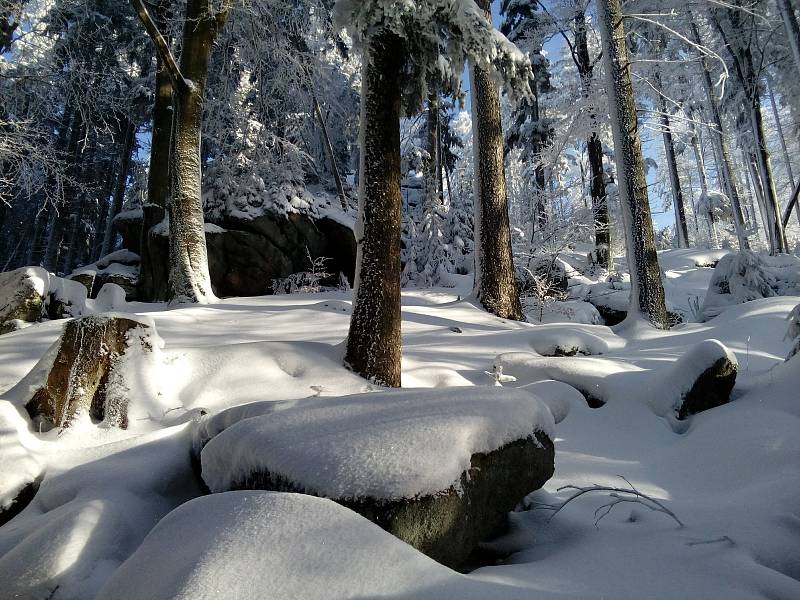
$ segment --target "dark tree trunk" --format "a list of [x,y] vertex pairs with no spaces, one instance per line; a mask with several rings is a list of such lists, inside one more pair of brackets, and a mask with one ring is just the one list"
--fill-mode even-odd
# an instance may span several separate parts
[[[51,219],[43,261],[43,266],[47,269],[54,272],[58,269],[60,253],[67,221],[69,217],[71,200],[74,196],[76,191],[73,185],[67,185],[65,191],[65,198],[60,208],[52,212]],[[79,142],[80,137],[85,130],[85,126],[79,114],[75,113],[71,127],[67,147],[67,157],[70,162],[69,173],[74,179],[78,168]]]
[[[602,144],[598,136],[598,130],[595,111],[592,106],[590,117],[592,127],[591,132],[587,140],[587,151],[590,168],[591,185],[590,189],[595,236],[595,250],[594,257],[598,265],[605,269],[609,269],[610,263],[611,241],[609,218],[603,161]],[[591,94],[591,80],[593,73],[593,65],[589,54],[587,30],[584,7],[580,6],[576,12],[575,21],[575,58],[576,66],[581,77],[584,98],[589,99]]]
[[655,80],[658,96],[658,102],[663,140],[671,187],[676,221],[676,227],[680,248],[689,248],[688,226],[687,227],[683,194],[680,181],[675,152],[670,120],[665,99],[660,92],[663,88],[660,76],[657,72]]
[[627,49],[620,0],[598,0],[597,5],[609,90],[612,94],[611,108],[620,197],[627,242],[627,253],[631,277],[631,291],[629,316],[640,314],[658,328],[667,328],[668,324],[664,293],[655,244],[640,140],[638,130],[636,108],[630,72],[631,68]]
[[[749,243],[744,228],[745,221],[740,198],[733,172],[732,161],[725,138],[718,102],[714,94],[712,81],[705,57],[701,57],[701,77],[707,100],[707,113],[711,123],[712,143],[718,168],[717,177],[724,192],[731,202],[735,228],[741,249],[749,249]],[[703,44],[691,12],[689,13],[694,41],[699,47]]]
[[128,120],[126,126],[120,156],[120,165],[118,170],[114,189],[112,202],[105,222],[105,226],[103,236],[103,240],[100,251],[100,256],[104,256],[113,250],[113,243],[115,232],[114,219],[120,212],[122,207],[134,144],[135,138],[136,125]]
[[[503,136],[498,87],[490,73],[474,64],[470,65],[474,149],[475,225],[475,295],[486,310],[502,318],[525,320],[515,279],[504,168]],[[487,19],[491,20],[489,0],[479,0],[478,4],[485,12]]]
[[401,73],[403,46],[401,38],[384,30],[371,38],[364,61],[362,84],[362,132],[360,197],[359,219],[356,232],[358,246],[355,291],[345,361],[352,370],[366,378],[386,386],[399,387],[401,383],[401,367],[400,246],[401,212],[400,171],[400,147]]
[[437,94],[430,94],[428,101],[428,105],[427,126],[426,130],[427,136],[427,150],[429,154],[429,158],[425,167],[426,180],[425,184],[426,188],[426,202],[432,206],[439,203],[439,190],[441,178],[439,160],[439,100]]
[[347,201],[343,185],[337,164],[334,150],[330,138],[326,122],[321,110],[315,91],[311,88],[312,101],[316,117],[320,125],[323,138],[323,145],[330,167],[342,208],[347,210]]
[[143,217],[140,238],[140,274],[138,284],[140,297],[146,301],[166,301],[166,290],[159,289],[157,282],[168,280],[167,257],[159,256],[155,251],[155,246],[149,243],[151,229],[163,221],[170,192],[171,175],[169,170],[173,121],[173,89],[169,74],[161,58],[157,56],[156,95],[153,110],[153,117],[151,149],[148,178],[147,199],[143,206]]

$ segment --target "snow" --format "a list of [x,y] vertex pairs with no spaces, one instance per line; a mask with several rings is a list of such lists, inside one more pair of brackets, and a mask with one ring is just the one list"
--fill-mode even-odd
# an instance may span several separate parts
[[0,510],[8,509],[20,491],[27,485],[32,482],[42,474],[43,466],[31,450],[36,447],[37,441],[28,430],[28,423],[12,404],[6,401],[0,401]]
[[488,453],[516,440],[525,439],[539,430],[553,437],[552,415],[535,397],[524,391],[500,388],[467,387],[432,390],[411,390],[376,392],[303,403],[265,416],[247,418],[228,428],[208,442],[201,454],[203,479],[212,491],[228,491],[254,473],[267,472],[290,481],[310,493],[336,499],[371,498],[393,500],[436,494],[457,485],[463,472],[468,472],[473,454]]
[[[403,292],[403,385],[510,393],[521,387],[548,407],[555,421],[556,470],[553,479],[527,499],[528,508],[565,500],[563,485],[624,484],[619,475],[666,504],[687,526],[680,529],[668,518],[635,505],[619,505],[595,528],[595,511],[608,497],[587,494],[550,519],[551,511],[530,509],[511,513],[511,529],[491,546],[509,557],[464,576],[443,568],[354,514],[322,499],[282,495],[276,500],[250,500],[252,512],[238,498],[276,498],[265,492],[222,493],[185,502],[199,495],[189,462],[192,450],[246,422],[299,413],[304,402],[318,410],[344,394],[385,393],[340,366],[352,295],[342,292],[225,299],[214,305],[171,308],[163,304],[127,303],[124,310],[151,318],[164,345],[155,356],[131,355],[122,380],[130,395],[129,430],[123,431],[81,420],[72,428],[40,435],[29,430],[17,386],[57,339],[65,321],[49,321],[0,336],[0,410],[13,423],[1,440],[16,457],[28,456],[32,462],[0,460],[0,480],[5,487],[8,472],[29,478],[42,468],[45,477],[33,503],[0,530],[0,595],[42,598],[92,598],[106,585],[105,597],[225,597],[572,598],[800,598],[800,530],[797,519],[800,449],[800,357],[784,362],[793,340],[785,339],[789,315],[800,301],[797,296],[775,296],[733,305],[707,322],[683,324],[664,332],[645,326],[620,330],[571,322],[536,325],[507,321],[485,313],[468,300],[470,276],[458,288]],[[690,417],[681,435],[653,407],[669,407],[688,377],[687,369],[724,352],[717,339],[740,365],[730,403]],[[664,251],[658,256],[678,302],[684,304],[711,279],[714,252]],[[493,389],[492,367],[497,356],[511,353],[525,360],[504,362],[504,374],[517,378]],[[603,407],[592,410],[569,382],[606,400]],[[557,347],[578,346],[590,354],[567,357],[542,356]],[[144,547],[141,542],[164,516],[180,505],[152,534]],[[122,571],[117,568],[139,549]]]
[[152,531],[139,550],[115,574],[98,596],[98,600],[128,600],[160,598],[195,600],[218,598],[269,598],[275,600],[305,598],[324,599],[389,597],[401,599],[486,598],[493,594],[507,598],[525,598],[526,594],[499,583],[486,583],[456,573],[438,564],[355,513],[329,500],[302,495],[252,491],[239,491],[212,495],[190,501],[171,513]]

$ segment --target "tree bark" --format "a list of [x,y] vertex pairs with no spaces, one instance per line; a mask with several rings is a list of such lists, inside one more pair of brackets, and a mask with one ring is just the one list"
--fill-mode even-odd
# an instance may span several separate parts
[[[504,168],[503,136],[498,88],[492,76],[475,64],[470,64],[473,139],[474,145],[475,257],[475,295],[486,310],[502,318],[525,320],[515,279]],[[491,20],[490,0],[478,0],[478,6],[485,11],[487,20]]]
[[[174,109],[173,102],[173,86],[169,71],[161,55],[156,53],[157,67],[155,83],[155,98],[153,106],[151,147],[147,187],[147,197],[142,207],[143,215],[140,237],[140,271],[138,283],[138,293],[143,300],[154,302],[166,300],[167,290],[158,288],[156,282],[168,280],[168,257],[160,256],[154,252],[154,246],[150,244],[151,229],[162,222],[166,214],[166,208],[171,192],[170,155],[171,151]],[[169,5],[168,0],[161,0],[155,7],[155,21],[161,27],[168,17]]]
[[[690,127],[690,139],[700,181],[702,196],[708,200],[709,191],[708,182],[708,178],[698,132],[694,122],[692,121]],[[719,244],[716,227],[715,218],[712,211],[708,211],[706,217],[708,222],[709,232],[709,240],[712,248],[717,248]],[[697,221],[697,216],[695,212],[695,218]]]
[[[784,160],[786,167],[791,189],[794,190],[796,184],[791,161],[783,128],[779,112],[775,98],[772,77],[767,70],[766,75],[767,89],[770,102],[783,155]],[[800,222],[800,209],[796,213],[799,224]],[[784,222],[783,226],[785,230],[786,225]]]
[[[590,190],[595,236],[595,259],[598,265],[605,269],[609,269],[610,265],[611,241],[610,224],[603,164],[602,144],[598,136],[598,130],[595,109],[591,107],[590,119],[591,125],[591,132],[587,140],[587,151],[590,169],[591,186]],[[575,17],[575,61],[582,83],[582,89],[585,99],[589,99],[591,95],[591,79],[593,72],[593,66],[589,55],[587,29],[584,6],[580,4]]]
[[363,60],[361,120],[361,159],[359,194],[359,215],[356,227],[357,261],[353,308],[347,342],[345,364],[358,374],[378,384],[394,387],[401,386],[401,330],[400,262],[401,213],[400,158],[401,73],[403,48],[402,40],[393,33],[383,30],[372,35]]
[[427,136],[427,149],[429,156],[425,166],[426,182],[425,180],[426,200],[426,206],[436,206],[439,202],[439,185],[441,177],[439,166],[439,100],[437,94],[430,94],[428,101],[428,105],[427,126],[426,130]]
[[627,316],[641,315],[656,327],[665,329],[669,326],[661,277],[654,238],[641,145],[638,130],[636,109],[630,73],[631,67],[627,49],[620,0],[598,0],[597,5],[609,89],[613,92],[611,108],[616,158],[619,176],[619,190],[626,235],[628,260],[631,278],[630,308]]

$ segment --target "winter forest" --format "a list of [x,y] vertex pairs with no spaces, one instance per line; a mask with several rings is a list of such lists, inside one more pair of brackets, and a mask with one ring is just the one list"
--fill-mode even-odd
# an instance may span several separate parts
[[800,598],[800,3],[788,0],[0,0],[0,600],[378,599]]

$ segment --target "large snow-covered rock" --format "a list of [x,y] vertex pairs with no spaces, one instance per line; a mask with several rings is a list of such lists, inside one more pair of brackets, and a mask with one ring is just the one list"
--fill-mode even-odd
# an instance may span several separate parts
[[212,492],[236,489],[260,489],[300,492],[329,498],[348,506],[438,561],[449,566],[461,564],[478,543],[503,527],[508,512],[529,493],[541,487],[553,475],[553,416],[546,406],[527,391],[498,388],[471,387],[441,390],[410,390],[379,392],[306,402],[268,415],[241,420],[211,439],[201,451],[202,477]]
[[197,498],[177,508],[160,521],[141,546],[114,574],[99,593],[98,600],[150,600],[156,598],[179,600],[208,600],[219,598],[289,600],[301,599],[386,598],[425,600],[448,598],[483,600],[490,598],[530,598],[530,591],[471,578],[454,572],[426,557],[353,512],[329,500],[299,494],[256,491],[235,491]]
[[0,334],[18,329],[26,323],[36,322],[44,318],[57,319],[84,314],[86,307],[87,294],[85,289],[80,283],[56,277],[40,267],[23,267],[10,272],[0,273]]
[[114,371],[125,352],[153,352],[155,342],[153,322],[109,313],[104,315],[94,315],[69,321],[60,337],[20,385],[29,388],[30,394],[26,406],[30,415],[40,426],[65,428],[78,415],[87,413],[95,420],[123,428],[127,427],[127,400],[124,394],[109,395],[108,391],[114,381]]
[[82,267],[71,274],[68,279],[81,283],[86,288],[90,298],[95,299],[106,284],[114,284],[125,290],[125,299],[129,302],[137,299],[137,288],[140,266],[140,258],[138,254],[126,249],[121,249],[104,256],[94,263]]

